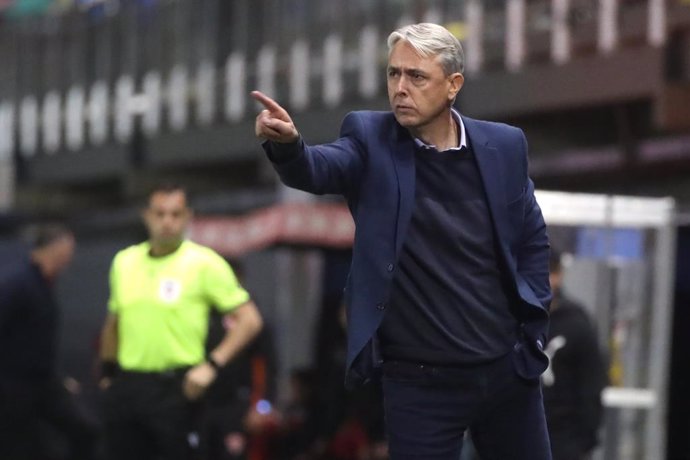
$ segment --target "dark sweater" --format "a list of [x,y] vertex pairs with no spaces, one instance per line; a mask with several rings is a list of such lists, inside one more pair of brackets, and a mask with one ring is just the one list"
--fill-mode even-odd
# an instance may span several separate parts
[[446,365],[460,365],[487,362],[506,354],[516,342],[517,321],[509,310],[509,302],[498,260],[491,218],[479,172],[471,148],[439,152],[433,149],[418,148],[416,154],[415,206],[394,279],[388,308],[379,332],[384,360],[398,360]]

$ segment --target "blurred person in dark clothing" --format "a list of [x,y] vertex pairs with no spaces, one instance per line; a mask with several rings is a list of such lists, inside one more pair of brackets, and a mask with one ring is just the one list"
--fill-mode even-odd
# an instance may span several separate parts
[[[97,425],[76,402],[73,394],[75,381],[71,379],[61,381],[56,370],[56,356],[59,319],[59,312],[54,292],[54,285],[59,274],[64,271],[72,259],[75,247],[74,234],[66,226],[51,223],[34,225],[27,228],[23,236],[30,249],[28,256],[3,262],[0,272],[0,371],[0,458],[4,460],[41,460],[58,457],[76,460],[96,458],[98,434]],[[67,452],[45,452],[50,446],[49,438],[42,438],[41,433],[56,433],[67,447]]]
[[353,111],[343,119],[339,138],[327,144],[309,145],[285,109],[258,90],[251,94],[264,107],[255,120],[255,134],[284,184],[315,194],[339,194],[346,197],[356,228],[351,267],[345,290],[348,321],[348,340],[345,381],[350,389],[382,376],[387,439],[392,460],[457,460],[462,450],[463,433],[471,427],[477,449],[486,460],[551,460],[539,375],[548,367],[548,357],[543,353],[548,331],[548,308],[551,297],[548,280],[548,241],[546,226],[528,172],[528,152],[525,134],[516,127],[464,117],[453,106],[463,83],[464,55],[459,40],[441,25],[426,23],[403,26],[388,36],[387,88],[391,111]]
[[607,383],[607,373],[604,356],[600,348],[596,330],[590,316],[584,307],[566,296],[562,288],[563,273],[560,253],[552,251],[549,264],[551,285],[554,297],[551,306],[551,318],[549,340],[545,350],[550,358],[550,366],[542,376],[544,401],[554,460],[584,460],[589,458],[590,454],[598,443],[598,433],[602,420],[601,392]]

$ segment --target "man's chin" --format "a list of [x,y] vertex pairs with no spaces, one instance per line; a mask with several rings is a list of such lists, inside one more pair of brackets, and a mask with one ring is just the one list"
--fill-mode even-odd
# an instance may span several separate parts
[[417,126],[418,125],[418,121],[416,118],[404,115],[396,114],[395,113],[395,117],[398,123],[402,126],[409,129],[409,128],[413,128]]

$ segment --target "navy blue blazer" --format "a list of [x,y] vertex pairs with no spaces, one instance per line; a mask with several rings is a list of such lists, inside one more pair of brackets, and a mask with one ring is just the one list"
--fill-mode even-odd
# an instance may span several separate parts
[[[415,172],[414,141],[408,130],[399,124],[391,112],[358,111],[349,113],[343,121],[339,139],[329,144],[309,146],[302,139],[292,144],[265,142],[263,146],[283,182],[288,186],[317,194],[341,194],[346,198],[356,226],[351,267],[344,296],[348,307],[348,346],[346,386],[353,387],[371,378],[379,362],[375,336],[385,311],[396,266],[413,210],[415,193]],[[525,137],[520,129],[502,124],[463,118],[467,135],[473,149],[484,186],[501,257],[514,288],[508,295],[518,318],[520,339],[513,349],[516,372],[526,378],[537,378],[547,367],[548,359],[542,352],[547,337],[548,307],[551,296],[548,278],[548,241],[545,224],[534,194],[534,186],[528,175],[527,146]]]

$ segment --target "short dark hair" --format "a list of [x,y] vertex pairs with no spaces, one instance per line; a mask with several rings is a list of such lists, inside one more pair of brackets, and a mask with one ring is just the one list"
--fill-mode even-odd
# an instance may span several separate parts
[[176,192],[181,192],[185,197],[188,203],[189,199],[189,194],[187,190],[183,185],[176,182],[168,181],[160,182],[152,186],[147,194],[145,199],[144,206],[146,208],[150,205],[151,199],[155,194],[159,193],[168,194]]
[[20,233],[20,239],[32,250],[41,249],[66,236],[72,236],[73,234],[72,230],[65,224],[57,222],[45,223],[31,224],[22,229]]
[[150,190],[147,196],[150,199],[154,194],[159,193],[171,193],[179,191],[186,195],[187,191],[185,187],[179,183],[173,182],[160,182],[153,186]]

